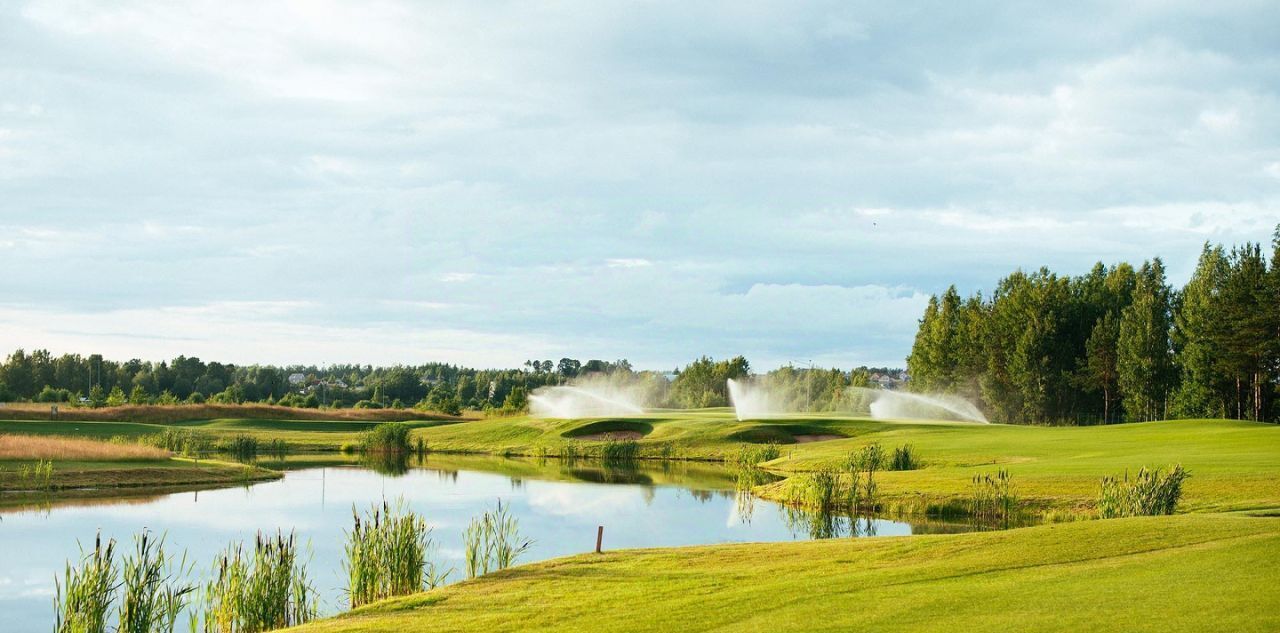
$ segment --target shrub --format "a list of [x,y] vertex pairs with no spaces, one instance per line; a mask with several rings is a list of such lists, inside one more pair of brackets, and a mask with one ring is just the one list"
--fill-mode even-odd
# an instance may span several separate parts
[[360,400],[354,403],[353,408],[358,409],[381,409],[384,407],[378,402],[365,399],[367,400]]
[[908,471],[918,469],[922,467],[922,463],[918,455],[911,444],[907,444],[900,447],[895,448],[892,455],[887,469],[893,471]]
[[1136,516],[1152,516],[1173,514],[1181,497],[1183,481],[1190,475],[1180,464],[1174,466],[1166,473],[1160,468],[1150,470],[1145,467],[1141,468],[1134,480],[1130,482],[1127,471],[1123,480],[1112,477],[1103,477],[1098,507],[1102,518],[1114,518]]

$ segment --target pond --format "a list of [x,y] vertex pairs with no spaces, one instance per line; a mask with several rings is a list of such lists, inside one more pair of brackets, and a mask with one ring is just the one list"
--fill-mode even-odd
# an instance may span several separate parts
[[462,534],[471,518],[494,507],[500,498],[519,519],[521,532],[535,541],[521,563],[593,551],[598,525],[604,525],[604,549],[614,549],[738,542],[780,541],[832,536],[900,535],[969,529],[961,525],[813,516],[735,492],[733,472],[718,466],[681,462],[642,463],[630,468],[607,468],[600,464],[434,455],[401,471],[385,472],[325,457],[296,459],[264,466],[286,469],[284,479],[242,487],[54,504],[38,508],[0,510],[0,605],[6,631],[49,631],[53,625],[54,577],[79,554],[78,543],[91,544],[97,531],[120,542],[122,551],[132,549],[132,535],[144,529],[167,534],[167,549],[185,551],[203,577],[216,555],[232,542],[250,542],[257,531],[294,530],[310,547],[309,574],[321,594],[323,614],[346,610],[341,556],[344,531],[351,528],[353,506],[362,510],[383,499],[402,499],[431,523],[440,566],[456,569],[449,581],[461,580],[464,560]]

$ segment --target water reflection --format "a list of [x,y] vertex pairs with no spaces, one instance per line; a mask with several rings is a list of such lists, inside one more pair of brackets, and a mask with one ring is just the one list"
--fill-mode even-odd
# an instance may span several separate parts
[[605,549],[913,533],[933,530],[930,526],[875,519],[849,520],[837,517],[815,517],[742,493],[739,476],[731,470],[710,464],[637,462],[610,469],[599,463],[434,454],[393,463],[360,463],[339,455],[314,455],[258,460],[259,465],[286,471],[283,479],[249,486],[158,495],[153,492],[127,497],[58,500],[40,508],[0,509],[0,612],[6,613],[5,631],[46,631],[52,624],[51,597],[54,576],[77,551],[77,540],[86,541],[100,528],[104,536],[126,542],[143,527],[166,534],[175,551],[185,550],[201,572],[228,543],[250,540],[257,531],[294,530],[313,547],[311,570],[327,613],[340,611],[345,582],[341,567],[342,532],[350,527],[352,505],[363,508],[382,499],[402,499],[431,523],[441,566],[463,568],[462,532],[468,521],[501,499],[521,521],[521,531],[537,542],[526,561],[592,551],[597,525],[605,525]]

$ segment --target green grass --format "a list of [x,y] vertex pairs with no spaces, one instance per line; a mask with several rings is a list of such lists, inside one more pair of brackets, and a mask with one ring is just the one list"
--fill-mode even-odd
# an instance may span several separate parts
[[1194,631],[1213,630],[1264,631],[1280,629],[1280,594],[1272,589],[1280,579],[1280,520],[1226,516],[1179,516],[1082,522],[986,533],[605,552],[527,565],[408,598],[389,601],[298,629],[307,633],[518,630],[527,631],[878,631]]

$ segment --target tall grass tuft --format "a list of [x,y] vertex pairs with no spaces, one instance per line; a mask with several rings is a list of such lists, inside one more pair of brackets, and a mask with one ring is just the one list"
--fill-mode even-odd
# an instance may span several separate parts
[[1010,473],[1004,469],[1000,469],[995,476],[989,474],[977,475],[973,476],[973,487],[970,505],[970,512],[976,518],[989,521],[1002,520],[1006,522],[1013,516],[1017,506],[1017,500]]
[[533,542],[519,534],[519,522],[499,500],[495,511],[485,511],[481,516],[473,518],[464,534],[464,542],[466,554],[466,576],[470,579],[495,571],[503,570],[514,564],[516,560],[532,546]]
[[384,501],[381,506],[375,504],[363,516],[352,509],[354,527],[347,535],[344,568],[348,577],[348,591],[351,607],[355,608],[388,597],[407,595],[425,589],[431,589],[443,583],[449,572],[440,573],[430,558],[433,548],[430,529],[423,517],[412,512],[400,501],[393,505]]
[[289,447],[286,441],[279,439],[274,439],[267,443],[266,452],[273,457],[277,459],[283,459],[289,454]]
[[196,586],[184,582],[190,571],[185,556],[176,560],[164,550],[164,538],[155,539],[148,531],[135,536],[135,549],[133,554],[124,556],[122,580],[123,593],[120,604],[117,633],[173,633],[179,615],[187,605]]
[[911,444],[906,444],[894,449],[887,469],[893,471],[907,471],[919,469],[923,465],[917,453]]
[[826,468],[801,475],[792,490],[792,503],[802,505],[822,513],[828,513],[837,507],[841,494],[841,485],[840,472],[832,468]]
[[300,557],[295,535],[291,532],[287,537],[279,532],[273,537],[258,533],[251,558],[245,555],[241,545],[232,546],[215,560],[212,580],[206,585],[204,599],[204,633],[258,633],[308,622],[316,617],[318,610],[317,595],[306,575],[305,563]]
[[375,454],[389,454],[406,455],[411,452],[410,435],[411,428],[406,424],[399,422],[380,423],[363,434],[362,441],[362,448],[366,453]]
[[616,439],[611,437],[605,439],[600,448],[601,458],[606,464],[611,463],[629,463],[633,462],[638,458],[640,450],[640,446],[638,442],[633,439]]
[[1098,507],[1102,518],[1115,518],[1135,516],[1152,516],[1173,514],[1181,498],[1183,482],[1190,474],[1179,464],[1170,468],[1166,474],[1160,467],[1153,470],[1144,467],[1139,470],[1135,479],[1131,481],[1126,473],[1123,480],[1112,477],[1103,477]]
[[91,552],[83,553],[80,562],[74,566],[68,560],[62,581],[55,579],[55,633],[106,633],[108,616],[115,592],[118,587],[118,570],[115,564],[115,540],[109,540],[104,546],[100,533],[95,538],[94,548]]
[[[846,458],[845,469],[851,477],[849,496],[856,510],[857,506],[860,502],[875,506],[878,495],[878,485],[875,478],[876,472],[884,466],[886,459],[886,454],[880,444],[874,442],[852,453]],[[866,481],[860,481],[864,474]]]

